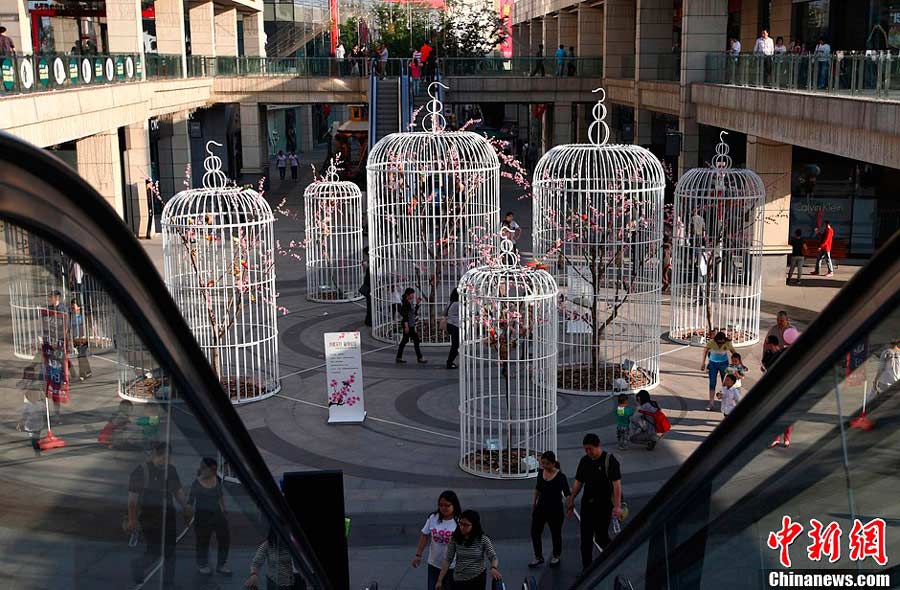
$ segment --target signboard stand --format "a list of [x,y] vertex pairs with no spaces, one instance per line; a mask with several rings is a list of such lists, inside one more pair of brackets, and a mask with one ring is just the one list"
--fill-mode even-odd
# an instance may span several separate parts
[[326,394],[329,413],[328,424],[359,424],[364,422],[366,415],[364,400],[361,355],[361,341],[359,332],[324,333],[326,364]]

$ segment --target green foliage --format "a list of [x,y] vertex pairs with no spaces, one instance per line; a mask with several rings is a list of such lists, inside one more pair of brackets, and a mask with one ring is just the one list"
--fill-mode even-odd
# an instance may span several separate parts
[[344,45],[348,53],[353,47],[353,46],[358,44],[358,27],[359,19],[355,16],[350,16],[343,23],[339,25],[339,32],[340,38]]
[[[375,23],[378,31],[379,41],[387,47],[390,57],[395,58],[411,56],[411,48],[419,49],[432,32],[433,24],[437,19],[436,11],[420,6],[414,6],[408,7],[404,4],[385,2],[379,2],[373,6],[375,14]],[[412,45],[410,39],[410,20],[412,25]]]

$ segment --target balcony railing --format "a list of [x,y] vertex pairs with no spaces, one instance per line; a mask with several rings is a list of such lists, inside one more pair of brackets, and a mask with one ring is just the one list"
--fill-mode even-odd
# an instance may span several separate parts
[[443,76],[476,77],[529,77],[533,76],[564,77],[603,77],[603,57],[571,58],[564,58],[560,60],[554,57],[537,58],[533,57],[520,57],[506,58],[486,57],[484,58],[444,58],[438,61]]
[[0,95],[38,92],[93,85],[124,83],[142,79],[144,65],[140,54],[102,54],[89,55],[67,54],[26,54],[13,56],[0,56]]
[[852,53],[836,52],[829,56],[786,54],[767,56],[752,54],[729,55],[724,53],[711,54],[707,56],[707,82],[740,86],[785,90],[884,97],[900,93],[900,56],[885,52]]

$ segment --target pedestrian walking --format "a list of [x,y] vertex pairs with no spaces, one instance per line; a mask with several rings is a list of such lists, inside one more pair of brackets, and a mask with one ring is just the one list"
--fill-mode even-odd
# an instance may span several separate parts
[[560,44],[555,52],[556,64],[556,71],[555,75],[558,77],[562,77],[565,75],[565,71],[566,53],[564,45]]
[[211,574],[212,570],[208,565],[208,556],[211,537],[215,533],[217,548],[217,563],[215,572],[229,577],[232,573],[227,564],[230,545],[230,530],[226,515],[222,484],[217,475],[217,460],[206,456],[201,461],[196,478],[191,487],[188,497],[188,504],[193,506],[196,548],[196,560],[198,572],[205,575]]
[[169,450],[166,442],[158,442],[153,447],[149,461],[144,462],[131,472],[128,485],[128,501],[127,532],[134,536],[139,530],[146,543],[145,553],[131,563],[134,582],[140,584],[154,571],[154,567],[163,557],[162,578],[163,587],[171,587],[174,583],[176,560],[175,548],[177,538],[175,502],[182,507],[185,521],[189,522],[193,515],[193,509],[188,503],[175,467],[169,463]]
[[521,226],[515,221],[515,217],[513,211],[509,211],[505,214],[501,223],[500,234],[501,239],[506,239],[512,242],[514,251],[518,252],[517,243],[522,234]]
[[802,230],[797,229],[794,234],[789,240],[789,244],[791,248],[791,255],[787,278],[789,284],[794,270],[796,269],[797,275],[796,284],[801,285],[804,256],[803,248],[805,241],[802,236]]
[[764,345],[761,364],[761,371],[766,372],[775,362],[779,358],[783,351],[777,336],[773,335],[768,335],[764,341]]
[[288,161],[290,166],[291,171],[291,175],[292,181],[297,181],[298,177],[299,164],[299,160],[295,153],[291,151],[288,157]]
[[707,412],[714,409],[716,391],[719,379],[724,379],[731,353],[735,352],[732,344],[725,333],[720,331],[712,339],[708,340],[703,352],[703,358],[700,369],[702,371],[708,371],[709,397],[709,402],[706,408]]
[[336,61],[337,69],[338,76],[341,77],[345,74],[344,67],[346,55],[346,50],[341,40],[338,38],[335,50],[335,54],[334,56]]
[[[459,516],[462,512],[460,502],[456,493],[451,490],[446,490],[439,495],[437,509],[429,515],[422,529],[412,563],[413,568],[419,568],[426,544],[430,547],[427,563],[427,590],[434,590],[453,534],[457,529]],[[445,577],[443,587],[448,590],[452,587],[455,562],[450,561]]]
[[721,397],[721,410],[724,417],[727,417],[733,410],[739,402],[741,397],[741,389],[735,385],[735,377],[732,375],[726,375],[723,381],[720,397]]
[[83,382],[92,376],[92,371],[88,356],[89,355],[88,334],[82,310],[77,298],[72,298],[70,304],[69,325],[70,336],[72,347],[76,354],[78,359],[79,375],[79,380]]
[[434,80],[436,62],[433,48],[429,41],[424,42],[419,51],[420,55],[420,60],[424,67],[424,77],[425,75],[426,85]]
[[152,179],[146,177],[145,182],[145,195],[148,213],[147,226],[145,234],[145,239],[151,239],[152,232],[155,219],[156,200],[154,193],[154,185]]
[[622,501],[621,470],[619,462],[614,456],[602,450],[599,437],[592,432],[583,437],[583,446],[585,453],[578,465],[571,493],[567,500],[567,511],[570,516],[574,512],[575,500],[583,490],[584,494],[581,504],[580,544],[582,567],[586,568],[593,562],[593,546],[595,539],[602,551],[610,544],[609,529],[611,518],[620,518],[622,514]]
[[561,467],[553,451],[545,451],[540,458],[541,471],[537,475],[535,489],[533,495],[531,535],[534,558],[527,566],[534,569],[544,563],[542,544],[542,536],[545,525],[550,527],[552,543],[552,555],[548,567],[559,567],[562,548],[562,528],[565,517],[565,511],[564,504],[571,495],[567,477],[561,470]]
[[389,51],[386,45],[382,44],[380,49],[378,53],[379,66],[380,72],[380,78],[383,80],[386,76],[386,70],[389,58]]
[[366,304],[366,313],[364,323],[367,327],[372,327],[372,314],[371,291],[371,276],[369,254],[369,246],[363,247],[363,258],[361,264],[363,268],[363,280],[358,292],[365,298]]
[[890,342],[890,347],[883,351],[879,358],[879,362],[874,385],[875,393],[882,393],[894,387],[900,380],[900,338],[892,338]]
[[645,390],[640,390],[635,396],[637,401],[638,407],[637,411],[631,416],[629,426],[629,441],[636,443],[645,443],[648,451],[652,451],[655,447],[659,439],[659,435],[665,433],[657,431],[655,415],[662,412],[657,402],[651,398],[650,394]]
[[458,290],[455,287],[450,294],[450,302],[446,311],[446,316],[447,330],[451,338],[451,347],[448,356],[446,365],[447,369],[456,369],[458,365],[454,364],[459,352],[460,319],[459,296]]
[[535,61],[534,66],[530,75],[535,77],[539,72],[542,77],[545,76],[544,59],[544,48],[543,44],[539,44],[535,54]]
[[[789,329],[794,328],[791,322],[787,311],[781,309],[776,316],[776,323],[766,332],[766,341],[770,337],[775,337],[777,341],[779,351],[785,348],[788,344],[784,338],[784,333]],[[763,352],[765,352],[765,343],[764,348]]]
[[616,416],[616,422],[617,444],[619,450],[627,450],[630,436],[630,421],[635,412],[634,408],[630,406],[629,396],[626,394],[620,394],[617,399],[618,403],[615,410]]
[[258,575],[264,563],[267,567],[266,576],[266,590],[295,590],[298,579],[295,575],[292,555],[286,544],[278,536],[274,529],[270,528],[266,539],[258,547],[251,562],[250,575],[244,584],[244,588],[253,589],[258,588]]
[[409,64],[410,77],[412,82],[412,88],[413,96],[417,96],[419,94],[423,67],[420,61],[415,57],[413,57]]
[[443,585],[451,564],[455,561],[452,584],[454,590],[485,590],[488,570],[485,562],[490,562],[490,573],[493,580],[502,580],[502,575],[498,568],[499,562],[491,539],[484,533],[479,513],[473,510],[466,510],[460,514],[458,525],[452,536],[447,552],[442,564],[440,573],[435,585],[435,590],[443,590]]
[[279,151],[276,157],[276,164],[278,169],[280,180],[285,180],[286,169],[287,163],[287,158],[283,151],[279,150]]
[[405,346],[411,340],[413,343],[418,363],[426,363],[427,361],[423,356],[420,347],[420,339],[417,332],[417,319],[419,307],[421,303],[421,299],[415,297],[415,289],[408,288],[404,291],[402,303],[400,308],[401,324],[403,335],[398,348],[396,359],[397,363],[402,364],[406,362],[402,357]]
[[574,77],[577,72],[577,66],[575,58],[575,50],[574,46],[570,46],[568,50],[566,58],[567,66],[567,75],[570,77]]
[[764,80],[764,84],[768,85],[771,80],[772,64],[772,60],[775,50],[773,39],[769,35],[768,30],[762,29],[759,37],[755,43],[753,52],[762,63]]
[[831,255],[833,244],[834,230],[829,221],[825,220],[823,230],[816,229],[817,233],[821,233],[822,236],[818,251],[814,272],[810,273],[813,275],[819,275],[822,261],[826,261],[827,272],[824,276],[827,278],[833,276],[833,263]]
[[830,61],[831,47],[824,38],[820,37],[814,51],[816,57],[818,81],[817,85],[819,89],[825,89],[829,82]]

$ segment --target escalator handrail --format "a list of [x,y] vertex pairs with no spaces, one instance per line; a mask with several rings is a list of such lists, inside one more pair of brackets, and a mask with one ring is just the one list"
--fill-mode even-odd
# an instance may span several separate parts
[[[85,271],[102,281],[120,311],[176,385],[197,420],[231,466],[272,527],[286,541],[302,576],[315,588],[330,589],[331,585],[306,536],[297,522],[266,464],[171,296],[155,266],[136,238],[119,216],[92,187],[64,162],[49,153],[0,130],[0,218],[18,225],[59,248],[79,261]],[[137,193],[143,199],[143,186]]]
[[[801,336],[760,379],[745,398],[690,456],[613,541],[595,562],[585,570],[573,586],[571,590],[586,590],[595,587],[609,576],[651,537],[662,529],[666,522],[682,513],[700,490],[708,485],[725,466],[732,469],[744,450],[772,427],[773,423],[812,387],[825,371],[830,369],[846,352],[848,347],[869,333],[886,313],[900,304],[900,232],[897,232],[839,292]],[[623,483],[627,489],[627,475]]]

